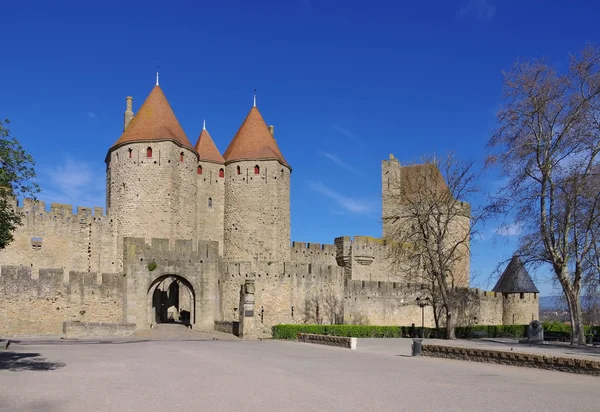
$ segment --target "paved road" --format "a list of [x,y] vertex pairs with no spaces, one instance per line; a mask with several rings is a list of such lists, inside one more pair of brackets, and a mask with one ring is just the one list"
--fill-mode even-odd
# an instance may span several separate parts
[[406,347],[395,351],[387,343],[384,350],[378,350],[376,341],[356,351],[294,342],[268,341],[158,341],[100,344],[84,344],[16,345],[13,351],[0,352],[0,412],[21,411],[101,412],[158,411],[398,411],[462,411],[543,412],[557,411],[598,412],[600,408],[600,378],[549,371],[430,358],[413,358],[406,356]]

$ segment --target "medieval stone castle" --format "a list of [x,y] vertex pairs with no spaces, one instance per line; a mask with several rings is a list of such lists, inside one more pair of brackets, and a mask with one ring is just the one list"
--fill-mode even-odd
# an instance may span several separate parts
[[[292,169],[274,141],[274,128],[266,124],[256,106],[252,107],[225,152],[221,155],[205,127],[193,146],[186,136],[158,83],[135,115],[132,109],[132,97],[127,97],[124,131],[106,154],[106,215],[102,207],[78,207],[74,215],[72,205],[50,204],[25,199],[19,208],[26,218],[15,234],[15,239],[0,255],[0,335],[60,334],[72,327],[107,328],[111,331],[147,329],[160,322],[182,322],[194,328],[235,331],[245,319],[254,326],[244,333],[256,336],[269,336],[271,326],[280,323],[345,323],[387,325],[421,325],[421,310],[415,298],[427,295],[425,287],[391,265],[385,239],[357,236],[336,238],[334,244],[290,243],[290,181]],[[511,264],[492,293],[469,288],[469,266],[467,257],[460,287],[469,292],[457,324],[524,324],[538,318],[538,291],[518,260]],[[382,213],[393,208],[388,193],[390,176],[400,177],[419,166],[401,166],[393,156],[382,162]],[[425,308],[425,326],[434,326],[431,307]]]

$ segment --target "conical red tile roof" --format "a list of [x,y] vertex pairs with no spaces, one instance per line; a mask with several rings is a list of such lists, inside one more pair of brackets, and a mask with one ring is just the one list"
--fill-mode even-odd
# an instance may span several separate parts
[[156,85],[152,90],[133,119],[128,125],[121,136],[113,146],[113,147],[121,145],[125,143],[142,141],[163,140],[172,140],[186,147],[194,149],[184,132],[176,118],[160,86]]
[[283,164],[289,167],[285,159],[281,153],[275,141],[261,115],[256,106],[253,106],[243,123],[229,145],[223,156],[226,162],[241,160],[256,160],[277,159]]
[[220,163],[224,163],[224,158],[220,153],[210,135],[206,129],[203,129],[196,143],[195,148],[199,154],[199,159],[205,161]]

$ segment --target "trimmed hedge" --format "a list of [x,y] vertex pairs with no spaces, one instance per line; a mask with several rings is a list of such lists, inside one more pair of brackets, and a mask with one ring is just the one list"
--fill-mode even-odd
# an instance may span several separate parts
[[[417,336],[420,332],[421,327],[401,326],[350,325],[318,325],[296,324],[280,324],[272,327],[273,339],[296,339],[299,333],[306,333],[337,336],[364,338],[395,338]],[[455,327],[455,337],[461,339],[488,338],[526,338],[528,325],[472,325],[474,326]],[[543,322],[544,331],[570,332],[570,326],[557,322]],[[446,334],[445,328],[424,328],[424,338],[445,338]],[[600,336],[600,326],[589,327],[585,327],[586,334],[590,334],[595,329]]]
[[308,333],[334,336],[355,337],[375,337],[382,338],[387,337],[391,338],[403,337],[403,331],[404,327],[394,326],[347,325],[317,325],[295,324],[280,324],[272,327],[273,339],[296,339],[299,333]]
[[[365,338],[394,338],[418,336],[421,328],[408,326],[384,326],[362,325],[317,325],[295,324],[282,324],[273,326],[272,330],[274,339],[296,339],[299,333],[306,333],[326,335]],[[526,336],[527,329],[527,325],[512,325],[508,326],[500,325],[485,326],[477,325],[469,327],[459,327],[455,328],[456,337],[463,339],[483,337],[513,337],[518,338]],[[446,333],[445,328],[423,328],[424,338],[445,338]]]

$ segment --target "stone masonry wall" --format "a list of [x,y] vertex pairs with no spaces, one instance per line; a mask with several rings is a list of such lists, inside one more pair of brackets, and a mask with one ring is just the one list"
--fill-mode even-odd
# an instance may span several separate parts
[[33,277],[37,278],[40,268],[55,268],[64,269],[66,274],[73,270],[77,271],[115,273],[115,242],[112,219],[103,214],[102,207],[77,207],[77,213],[73,214],[73,206],[53,203],[48,211],[44,202],[25,199],[22,207],[17,208],[23,215],[23,224],[14,231],[14,241],[0,251],[0,265],[20,265],[30,268]]
[[516,293],[514,294],[503,294],[503,324],[507,325],[518,324],[527,324],[534,320],[539,319],[539,300],[537,294],[533,293],[526,293],[520,294]]
[[202,174],[197,174],[197,231],[199,239],[219,242],[219,252],[222,256],[223,250],[224,204],[224,196],[225,178],[219,177],[219,170],[224,169],[224,165],[210,162],[198,162],[202,169]]
[[64,321],[71,321],[120,323],[123,319],[124,276],[120,274],[69,272],[65,282],[65,272],[61,269],[40,269],[38,278],[33,278],[31,268],[19,266],[0,266],[0,336],[7,337],[22,335],[61,335]]
[[[405,175],[399,161],[390,154],[389,160],[382,161],[382,230],[384,239],[391,239],[398,229],[406,225],[410,225],[409,221],[405,219],[399,219],[398,217],[406,214],[402,210],[403,206],[400,203],[402,187],[406,179],[410,179],[409,175]],[[462,210],[464,210],[466,216],[470,216],[470,204],[462,202],[457,206],[461,208],[461,212],[452,213],[454,217],[450,223],[450,233],[457,237],[448,237],[453,244],[462,241],[469,232],[470,226],[470,218],[466,217],[462,217]],[[470,259],[469,240],[468,239],[459,247],[459,251],[464,257],[456,261],[454,271],[454,285],[457,287],[468,287],[470,283]]]
[[[107,157],[107,208],[109,216],[113,220],[117,237],[116,252],[117,270],[122,271],[123,237],[157,238],[180,239],[197,239],[197,170],[198,158],[196,153],[190,149],[182,147],[170,141],[154,141],[156,142],[130,143],[112,150]],[[147,157],[147,147],[152,147],[152,157]],[[183,161],[180,160],[183,152]]]
[[382,167],[382,233],[384,238],[387,238],[395,232],[396,228],[395,222],[393,222],[387,218],[392,216],[395,214],[397,206],[396,202],[399,195],[399,186],[397,183],[400,179],[400,162],[390,154],[389,160],[382,160]]
[[[156,322],[152,299],[155,288],[164,280],[171,276],[175,276],[182,281],[185,286],[191,288],[194,303],[191,323],[194,328],[210,330],[214,328],[214,323],[218,318],[218,309],[220,304],[219,287],[219,278],[222,271],[222,263],[218,251],[218,246],[217,242],[182,240],[176,240],[174,246],[170,247],[168,239],[152,239],[151,244],[147,244],[143,238],[124,238],[124,262],[126,273],[127,290],[124,308],[125,314],[124,322],[135,323],[137,329],[146,329]],[[147,265],[151,262],[156,262],[156,268],[151,271]]]
[[323,244],[299,242],[293,241],[291,249],[291,259],[293,262],[318,264],[325,265],[338,265],[336,258],[336,246],[332,244]]
[[357,280],[414,283],[422,281],[420,277],[408,277],[405,270],[400,269],[391,263],[387,245],[385,239],[362,236],[355,236],[353,240],[349,236],[345,236],[335,239],[336,251],[336,259],[339,264],[344,267],[346,274],[346,279]]
[[[225,261],[276,261],[281,262],[290,261],[290,169],[274,161],[244,161],[229,163],[225,168],[224,254]],[[255,174],[255,165],[259,165],[259,174]],[[239,166],[241,173],[236,172]]]
[[255,311],[254,322],[264,336],[270,336],[272,326],[281,323],[342,323],[343,313],[343,269],[336,266],[328,265],[305,264],[293,262],[279,263],[258,262],[254,266],[249,262],[233,262],[226,265],[221,281],[221,316],[223,321],[237,321],[239,317],[240,288],[249,277],[255,280]]
[[481,325],[502,325],[503,301],[501,294],[493,292],[480,290],[475,288],[460,288],[458,289],[462,294],[462,300],[457,312],[456,324],[462,326]]
[[[362,281],[352,280],[347,283],[344,295],[344,324],[396,325],[407,326],[413,324],[421,326],[422,315],[421,308],[414,304],[418,296],[424,298],[430,293],[417,284],[405,284],[393,282],[375,281]],[[424,310],[424,327],[435,327],[432,306],[427,306]]]

